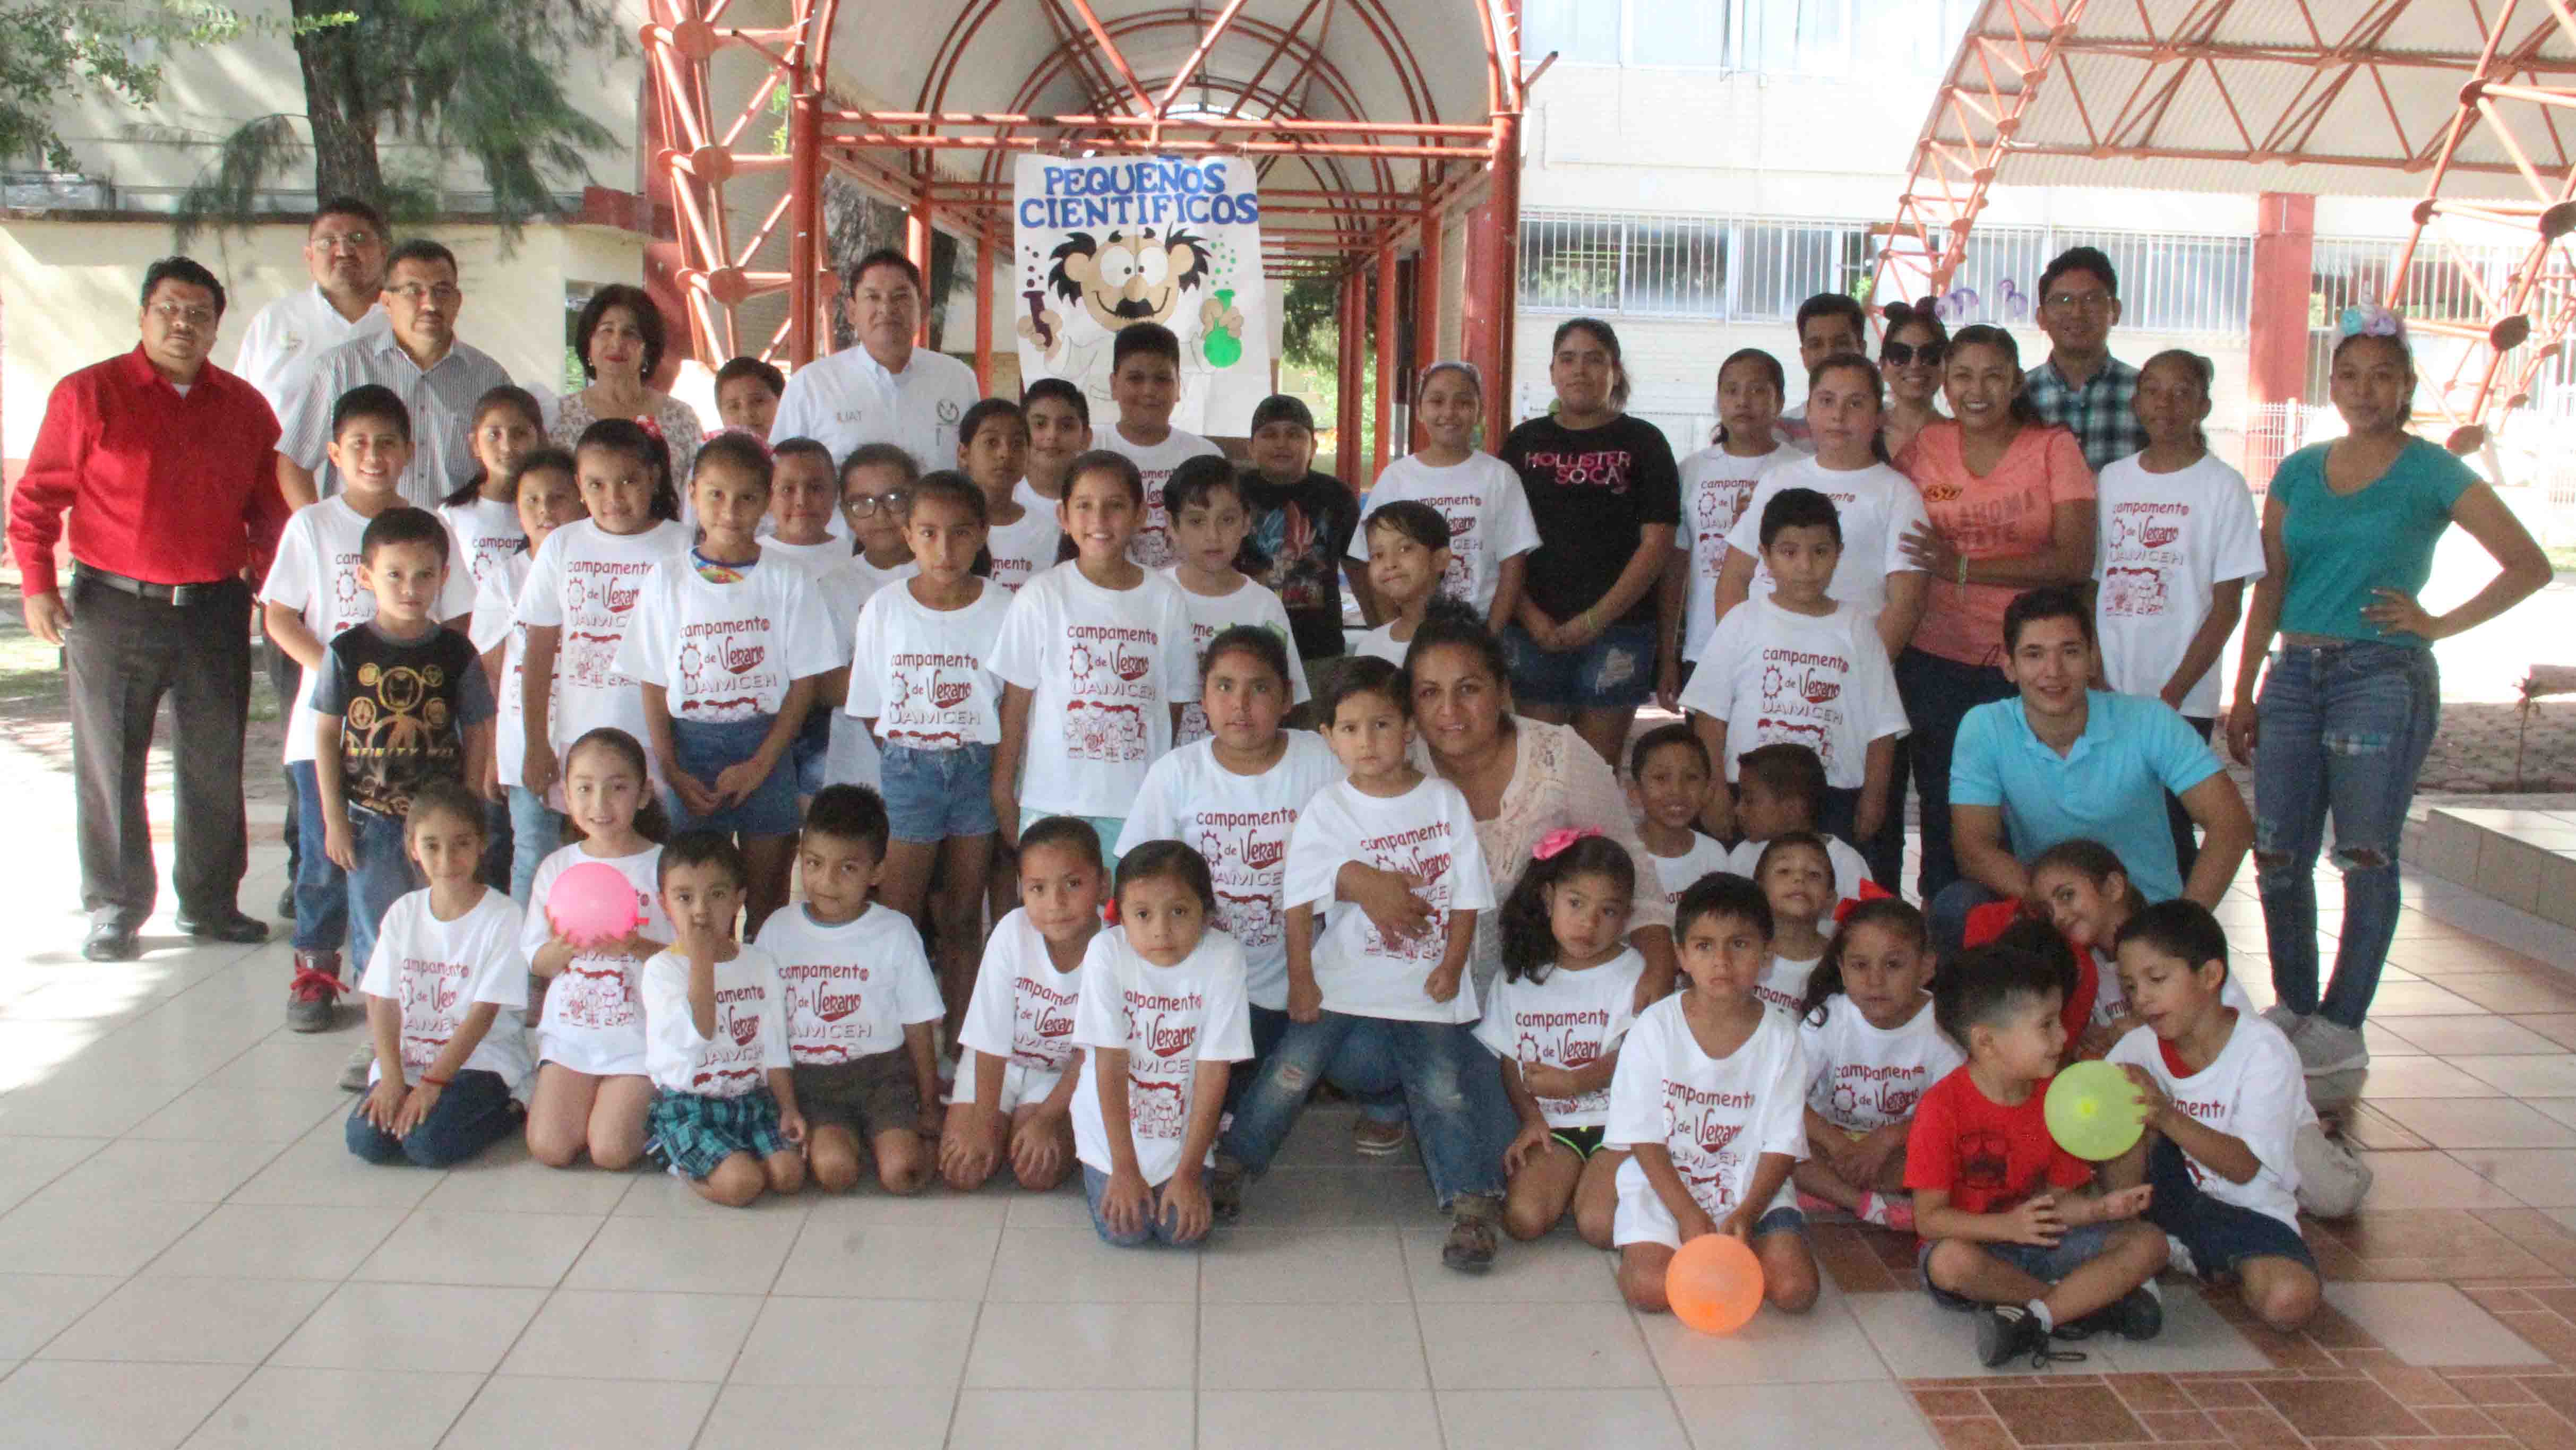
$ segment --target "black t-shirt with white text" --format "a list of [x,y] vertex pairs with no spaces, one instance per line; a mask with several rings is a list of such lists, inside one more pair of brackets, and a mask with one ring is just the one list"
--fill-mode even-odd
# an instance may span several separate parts
[[[1508,436],[1499,456],[1520,475],[1541,542],[1526,564],[1525,594],[1534,606],[1560,622],[1573,618],[1605,596],[1637,552],[1642,526],[1680,524],[1680,476],[1668,442],[1659,427],[1624,414],[1596,427],[1574,431],[1543,415],[1520,423]],[[1651,587],[1621,616],[1620,623],[1654,623],[1657,591]]]

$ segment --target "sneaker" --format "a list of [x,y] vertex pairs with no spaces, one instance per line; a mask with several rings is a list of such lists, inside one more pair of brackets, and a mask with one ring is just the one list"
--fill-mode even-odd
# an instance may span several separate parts
[[1796,1206],[1810,1221],[1843,1212],[1841,1206],[1801,1190],[1796,1193]]
[[1498,1246],[1496,1227],[1501,1217],[1501,1201],[1492,1195],[1460,1194],[1453,1203],[1453,1224],[1442,1251],[1443,1264],[1453,1269],[1468,1272],[1481,1272],[1492,1265]]
[[297,951],[294,958],[295,972],[290,984],[290,996],[286,1014],[288,1029],[301,1033],[328,1031],[334,1024],[338,997],[348,989],[340,977],[341,958],[337,951]]
[[2113,1304],[2056,1328],[2055,1337],[2068,1340],[2081,1340],[2098,1334],[2111,1333],[2132,1341],[2151,1340],[2160,1333],[2164,1321],[2160,1295],[2151,1281],[2131,1291]]
[[2279,1029],[2286,1036],[2295,1040],[2312,1020],[2311,1015],[2298,1013],[2281,1003],[2265,1009],[2260,1015]]
[[1915,1229],[1915,1218],[1909,1194],[1881,1194],[1873,1192],[1864,1196],[1859,1216],[1866,1222],[1900,1233],[1912,1233]]
[[1408,1130],[1406,1121],[1385,1122],[1363,1116],[1355,1122],[1352,1135],[1354,1151],[1363,1156],[1377,1157],[1390,1156],[1400,1152],[1406,1141]]
[[1231,1224],[1238,1220],[1241,1213],[1245,1173],[1241,1165],[1220,1154],[1207,1181],[1207,1186],[1213,1220],[1218,1223]]
[[279,918],[291,921],[296,917],[294,887],[290,884],[282,889],[277,904],[276,914]]
[[1976,1328],[1977,1350],[1981,1364],[1990,1369],[2000,1368],[2013,1359],[2028,1356],[2035,1369],[2062,1356],[2051,1348],[2050,1334],[2027,1308],[2019,1305],[1989,1305],[1979,1315]]
[[2197,1279],[2198,1273],[2196,1263],[2187,1245],[2178,1237],[2168,1234],[2167,1239],[2169,1252],[2168,1267],[2174,1272]]
[[2302,1062],[2305,1075],[2314,1078],[2366,1067],[2370,1059],[2362,1032],[2321,1017],[2314,1017],[2292,1042]]
[[372,1042],[361,1042],[350,1054],[338,1079],[338,1086],[343,1092],[362,1093],[368,1089],[371,1071],[375,1063],[375,1055]]

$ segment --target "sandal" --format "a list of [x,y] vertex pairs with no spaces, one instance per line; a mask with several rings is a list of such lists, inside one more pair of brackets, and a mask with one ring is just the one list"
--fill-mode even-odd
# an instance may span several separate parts
[[1453,1224],[1442,1251],[1443,1264],[1452,1269],[1469,1272],[1480,1272],[1490,1267],[1498,1249],[1497,1225],[1501,1209],[1500,1200],[1488,1195],[1459,1195],[1453,1205]]

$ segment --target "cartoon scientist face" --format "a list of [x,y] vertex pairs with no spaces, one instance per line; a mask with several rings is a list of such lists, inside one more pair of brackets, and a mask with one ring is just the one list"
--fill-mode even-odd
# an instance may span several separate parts
[[1114,333],[1135,322],[1172,323],[1183,290],[1199,288],[1211,268],[1203,241],[1189,231],[1148,228],[1112,230],[1102,243],[1086,232],[1074,232],[1053,251],[1048,281],[1052,291],[1067,302],[1078,303],[1103,332]]

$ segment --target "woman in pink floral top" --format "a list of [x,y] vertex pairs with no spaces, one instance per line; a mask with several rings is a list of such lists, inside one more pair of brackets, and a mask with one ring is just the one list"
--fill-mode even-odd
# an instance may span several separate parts
[[569,451],[591,424],[605,418],[649,420],[660,433],[669,451],[672,479],[684,486],[703,438],[702,422],[687,404],[647,385],[666,354],[666,327],[657,307],[642,289],[621,283],[600,288],[585,306],[575,327],[575,349],[591,384],[558,400],[547,428],[548,441]]

